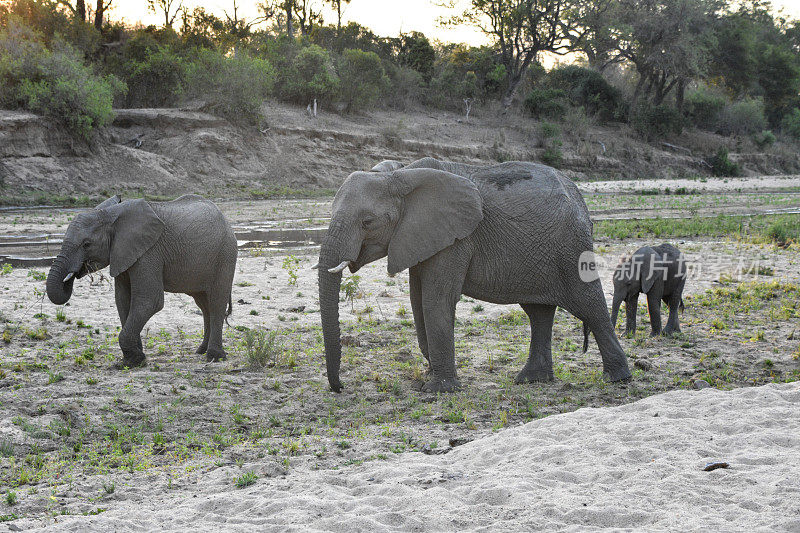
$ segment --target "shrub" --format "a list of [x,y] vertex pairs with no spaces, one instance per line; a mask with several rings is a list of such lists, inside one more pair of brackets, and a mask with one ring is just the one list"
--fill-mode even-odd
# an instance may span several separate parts
[[427,103],[436,107],[448,109],[463,109],[464,99],[476,97],[479,93],[477,75],[472,71],[463,72],[455,65],[447,62],[442,69],[432,78],[426,97]]
[[621,92],[604,79],[600,73],[594,70],[576,65],[570,65],[553,69],[546,75],[546,83],[549,88],[563,90],[571,104],[577,107],[583,107],[586,111],[598,115],[602,121],[618,120],[627,114]]
[[728,149],[724,147],[720,147],[716,154],[709,160],[712,168],[712,175],[723,177],[732,176],[738,176],[741,172],[740,166],[728,158],[729,154]]
[[547,148],[541,157],[541,161],[545,164],[554,168],[558,168],[562,165],[563,161],[563,154],[560,149],[556,146],[552,146]]
[[754,134],[752,138],[757,147],[762,150],[774,144],[777,140],[775,135],[769,130],[764,130],[759,133]]
[[390,80],[391,93],[387,104],[400,109],[405,109],[412,102],[418,102],[422,99],[423,86],[424,84],[422,75],[414,69],[406,67],[398,67],[389,72]]
[[333,101],[338,89],[339,81],[335,74],[329,52],[316,45],[311,45],[302,49],[279,75],[279,92],[282,98],[291,102],[305,105],[316,99],[325,102]]
[[275,364],[283,350],[283,347],[280,342],[275,331],[269,331],[259,328],[246,331],[244,341],[249,367],[255,369],[263,368],[269,364]]
[[800,139],[800,109],[794,108],[791,112],[784,116],[781,123],[781,129],[783,133],[796,139]]
[[523,104],[525,111],[535,118],[539,119],[546,118],[554,119],[559,118],[565,114],[569,106],[566,94],[562,89],[533,89],[526,98]]
[[345,104],[345,110],[349,112],[356,108],[365,108],[373,106],[389,82],[378,55],[373,52],[367,52],[356,49],[348,49],[343,51],[342,57],[339,63],[340,97]]
[[275,78],[275,72],[269,62],[263,59],[253,58],[242,52],[233,57],[226,57],[217,51],[209,50],[201,50],[196,59],[188,65],[186,81],[187,94],[205,99],[210,110],[236,122],[257,123],[262,102],[271,92]]
[[632,120],[632,125],[636,131],[644,136],[649,140],[666,137],[672,134],[680,134],[683,128],[683,118],[678,110],[674,108],[664,104],[652,106],[646,103],[639,105],[633,113]]
[[94,129],[108,124],[113,118],[112,104],[115,91],[124,91],[125,86],[112,76],[104,77],[97,76],[83,62],[82,56],[64,41],[54,41],[52,51],[45,48],[40,35],[17,24],[12,20],[8,27],[0,33],[0,84],[4,89],[0,95],[0,105],[13,108],[21,107],[59,120],[75,135],[88,138]]
[[762,99],[746,98],[742,100],[727,106],[720,112],[716,128],[719,133],[726,135],[749,135],[766,129],[767,123],[764,112],[764,104]]
[[712,131],[715,129],[719,115],[724,108],[726,103],[724,98],[705,89],[698,89],[698,90],[688,93],[685,100],[685,113],[688,120],[694,125],[699,128]]
[[129,88],[126,104],[132,107],[162,107],[176,104],[183,93],[187,69],[186,61],[169,47],[159,45],[154,48],[147,49],[144,60],[134,61],[126,65],[124,79]]

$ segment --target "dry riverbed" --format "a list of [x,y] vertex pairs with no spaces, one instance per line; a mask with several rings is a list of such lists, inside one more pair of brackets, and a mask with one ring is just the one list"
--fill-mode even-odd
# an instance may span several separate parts
[[[303,475],[313,470],[341,471],[366,462],[391,460],[395,455],[412,452],[434,453],[527,421],[588,406],[622,405],[664,391],[693,388],[700,380],[720,389],[800,379],[800,251],[796,245],[780,246],[716,238],[671,238],[688,256],[693,275],[687,287],[681,334],[671,338],[649,338],[646,303],[640,302],[637,336],[621,339],[635,373],[632,382],[613,385],[602,380],[599,352],[594,341],[583,355],[580,322],[562,311],[557,312],[553,341],[556,382],[515,386],[512,379],[528,355],[528,320],[518,306],[498,306],[463,298],[457,309],[456,351],[463,392],[438,397],[419,393],[426,369],[416,343],[409,302],[407,274],[388,277],[384,260],[363,268],[357,276],[345,276],[342,297],[344,391],[338,395],[327,390],[316,290],[316,251],[311,244],[289,249],[264,247],[242,248],[233,289],[234,312],[224,332],[228,361],[210,364],[193,352],[201,338],[202,318],[190,297],[167,294],[165,308],[150,321],[143,334],[148,367],[121,371],[111,366],[122,358],[115,340],[119,329],[110,279],[99,274],[79,280],[68,306],[54,307],[44,295],[45,268],[7,268],[0,279],[0,476],[2,521],[29,516],[42,525],[60,514],[97,513],[173,491],[193,491],[194,483],[211,474],[231,491],[257,478]],[[327,213],[327,203],[315,200],[227,203],[222,205],[233,222],[244,227],[268,222],[286,227],[316,226]],[[0,234],[62,233],[72,211],[38,211],[0,215]],[[653,239],[597,239],[603,285],[610,297],[610,276],[618,258]]]

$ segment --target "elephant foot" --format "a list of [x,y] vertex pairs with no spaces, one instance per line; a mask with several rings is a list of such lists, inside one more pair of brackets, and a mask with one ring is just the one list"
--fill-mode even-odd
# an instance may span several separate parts
[[666,327],[662,332],[664,336],[670,337],[674,334],[677,333],[681,333],[680,328],[677,327],[675,328]]
[[208,349],[206,353],[206,360],[209,362],[216,362],[223,361],[227,360],[227,353],[221,350]]
[[652,338],[653,337],[657,337],[661,335],[661,331],[653,330],[652,329],[649,336]]
[[611,371],[607,370],[604,370],[604,376],[607,381],[614,382],[625,382],[631,380],[632,375],[626,364],[624,367],[619,367]]
[[137,368],[146,366],[147,363],[145,354],[140,349],[139,351],[123,352],[123,360],[113,366],[118,369],[131,368]]
[[421,391],[429,393],[448,392],[454,392],[461,389],[461,384],[457,378],[449,379],[442,379],[433,377],[434,378],[426,382],[422,387]]
[[532,383],[537,382],[546,382],[554,380],[554,375],[552,369],[532,369],[526,365],[516,376],[514,380],[516,384]]
[[198,354],[202,354],[206,353],[207,349],[207,345],[206,343],[202,343],[197,349],[195,353]]

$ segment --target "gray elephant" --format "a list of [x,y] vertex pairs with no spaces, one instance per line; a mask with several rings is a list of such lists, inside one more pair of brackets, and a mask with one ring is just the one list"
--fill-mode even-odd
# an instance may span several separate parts
[[651,326],[651,336],[662,334],[661,321],[661,301],[667,304],[669,311],[667,324],[663,331],[666,336],[679,331],[678,310],[684,308],[682,296],[686,280],[686,267],[684,255],[675,247],[667,243],[654,247],[646,246],[638,249],[631,257],[623,259],[617,267],[613,276],[614,292],[612,306],[612,324],[616,325],[618,312],[622,301],[626,302],[626,335],[635,334],[638,299],[640,292],[647,295]]
[[230,225],[214,203],[195,195],[186,195],[170,202],[150,202],[140,199],[123,201],[117,196],[108,199],[90,211],[78,214],[67,229],[61,249],[49,272],[46,285],[48,297],[55,305],[64,305],[71,296],[75,279],[110,265],[110,275],[114,278],[116,307],[122,324],[119,342],[123,355],[122,365],[130,368],[146,364],[140,334],[147,321],[164,306],[164,291],[191,295],[203,313],[204,338],[196,353],[205,353],[209,361],[227,358],[222,345],[223,320],[231,313],[231,292],[237,256],[237,242]]
[[420,348],[430,365],[432,377],[423,387],[423,392],[452,391],[460,386],[455,367],[454,340],[455,307],[461,295],[496,303],[519,303],[530,319],[532,335],[528,362],[515,378],[517,383],[552,380],[551,334],[556,305],[565,309],[583,321],[598,341],[606,375],[615,382],[631,376],[623,349],[614,334],[599,279],[583,282],[578,271],[582,253],[593,249],[592,226],[585,203],[576,186],[559,171],[537,163],[511,162],[485,167],[475,167],[426,158],[391,172],[355,172],[346,179],[334,198],[330,225],[321,247],[319,265],[319,292],[328,379],[332,391],[341,390],[339,375],[341,348],[338,308],[341,273],[348,265],[352,273],[373,261],[388,256],[388,272],[392,275],[409,268],[410,299]]

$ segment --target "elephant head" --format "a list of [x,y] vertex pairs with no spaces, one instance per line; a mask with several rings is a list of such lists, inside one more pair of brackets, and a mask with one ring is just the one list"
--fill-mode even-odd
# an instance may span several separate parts
[[616,326],[618,312],[622,302],[641,293],[647,294],[657,282],[664,282],[664,271],[658,264],[660,257],[652,247],[642,247],[629,257],[623,258],[616,269],[613,278],[614,289],[611,319],[612,325]]
[[319,294],[328,379],[332,390],[340,392],[339,370],[341,351],[338,306],[342,271],[348,266],[353,273],[369,262],[388,256],[388,272],[392,275],[418,264],[471,233],[483,218],[481,197],[475,185],[465,178],[443,171],[419,168],[397,170],[393,172],[357,172],[350,175],[339,189],[333,201],[331,222],[321,247],[319,263]]
[[110,265],[110,274],[114,278],[132,266],[144,252],[154,245],[163,232],[164,224],[146,201],[140,199],[121,202],[118,195],[103,202],[92,210],[78,214],[67,228],[61,249],[49,272],[46,284],[48,297],[55,305],[63,305],[71,297],[74,279]]

